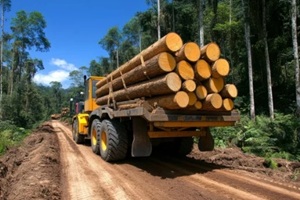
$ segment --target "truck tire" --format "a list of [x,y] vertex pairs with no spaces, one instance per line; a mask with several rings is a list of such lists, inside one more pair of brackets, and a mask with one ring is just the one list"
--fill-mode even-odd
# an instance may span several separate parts
[[73,122],[72,128],[72,132],[73,140],[74,140],[76,144],[80,144],[84,143],[84,139],[85,139],[83,135],[79,134],[78,126],[78,122],[79,121],[75,120]]
[[177,138],[179,139],[178,144],[177,155],[181,156],[185,156],[189,154],[192,151],[194,143],[193,137],[185,137],[183,138]]
[[205,136],[201,136],[199,139],[198,144],[198,149],[201,151],[213,151],[214,147],[214,140],[209,129],[210,128],[205,128],[206,130],[206,134]]
[[100,153],[100,141],[101,127],[101,123],[99,119],[94,119],[92,123],[91,130],[91,146],[92,150],[94,153],[99,155]]
[[103,160],[107,161],[109,162],[122,160],[126,158],[128,146],[128,138],[126,128],[122,123],[117,121],[118,120],[103,120],[102,122],[100,134],[100,154]]

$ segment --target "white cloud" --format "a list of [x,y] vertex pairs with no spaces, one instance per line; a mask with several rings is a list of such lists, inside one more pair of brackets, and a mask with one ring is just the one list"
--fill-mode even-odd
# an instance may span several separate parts
[[61,82],[63,85],[63,82],[67,80],[69,76],[69,72],[64,70],[55,70],[57,71],[52,71],[47,74],[43,74],[39,73],[36,74],[33,79],[35,83],[45,85],[50,85],[50,82],[57,81],[57,82]]
[[46,74],[40,73],[35,74],[33,80],[35,83],[49,86],[51,82],[56,81],[56,82],[60,82],[62,84],[63,88],[65,88],[69,87],[70,83],[69,77],[69,73],[74,70],[78,70],[78,68],[73,64],[66,61],[62,59],[54,58],[52,58],[50,64],[51,64],[61,69],[56,69],[54,68],[53,70]]
[[61,68],[68,71],[78,70],[78,69],[74,64],[66,62],[65,60],[57,58],[52,58],[51,60],[51,64],[52,64]]

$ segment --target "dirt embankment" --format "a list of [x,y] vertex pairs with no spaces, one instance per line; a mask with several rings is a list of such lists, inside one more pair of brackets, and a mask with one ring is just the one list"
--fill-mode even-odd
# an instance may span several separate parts
[[27,137],[19,148],[11,148],[6,154],[0,158],[0,200],[12,199],[16,200],[35,199],[60,199],[61,192],[60,185],[60,161],[59,146],[57,136],[50,122],[43,124],[28,137]]
[[28,137],[19,148],[12,148],[4,156],[0,157],[0,200],[43,199],[55,200],[60,199],[98,199],[173,199],[284,199],[300,199],[300,162],[288,162],[284,160],[278,160],[279,165],[277,170],[272,170],[265,167],[263,158],[243,154],[238,148],[222,149],[217,149],[211,152],[200,152],[196,149],[184,159],[161,154],[154,154],[148,158],[128,158],[125,162],[113,163],[104,162],[98,155],[93,154],[90,145],[76,145],[73,140],[70,128],[58,121],[52,121],[44,124]]

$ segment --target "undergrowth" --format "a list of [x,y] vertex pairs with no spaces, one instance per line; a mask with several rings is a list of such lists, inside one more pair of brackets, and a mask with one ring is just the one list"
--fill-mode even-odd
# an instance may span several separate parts
[[270,163],[270,167],[274,167],[273,158],[281,158],[289,160],[300,161],[300,120],[292,115],[287,115],[276,113],[273,121],[268,116],[257,116],[255,121],[251,120],[246,116],[242,116],[241,120],[233,127],[221,127],[211,128],[211,131],[214,137],[216,146],[223,147],[238,146],[246,153],[254,154],[266,158],[266,163]]

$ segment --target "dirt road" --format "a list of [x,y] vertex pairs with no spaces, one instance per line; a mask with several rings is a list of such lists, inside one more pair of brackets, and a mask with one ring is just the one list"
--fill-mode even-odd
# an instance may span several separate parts
[[73,141],[70,129],[57,121],[53,121],[52,124],[57,134],[59,142],[61,159],[63,191],[62,199],[82,200],[103,199],[141,199],[145,200],[162,199],[223,199],[273,199],[300,199],[300,188],[295,186],[260,177],[252,173],[241,170],[234,170],[224,167],[210,164],[191,158],[182,158],[180,159],[172,157],[155,155],[147,158],[131,158],[123,162],[111,164],[104,161],[97,155],[93,153],[89,145],[76,145]]

